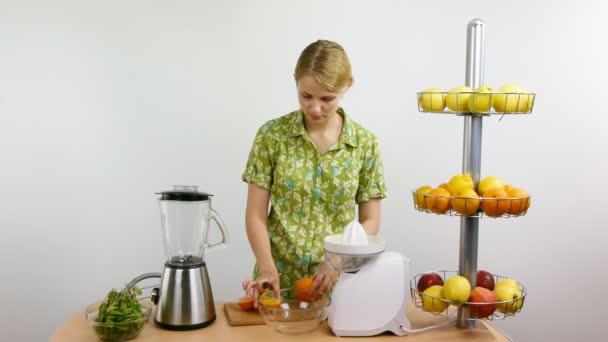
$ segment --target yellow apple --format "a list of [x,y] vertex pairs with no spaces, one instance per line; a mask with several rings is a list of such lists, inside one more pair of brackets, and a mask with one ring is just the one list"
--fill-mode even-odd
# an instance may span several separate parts
[[455,302],[462,303],[466,302],[470,296],[471,290],[471,286],[469,282],[465,277],[461,276],[453,276],[445,281],[443,288],[443,294],[444,298]]
[[471,215],[477,211],[480,205],[479,195],[472,189],[464,189],[452,194],[452,196],[457,196],[451,198],[450,202],[451,206],[454,210],[462,215]]
[[492,105],[493,94],[482,94],[485,93],[489,93],[493,92],[493,88],[485,85],[477,88],[472,95],[468,98],[468,108],[470,112],[474,113],[478,113],[489,112]]
[[535,98],[535,94],[531,93],[526,94],[526,95],[528,99],[528,104],[526,110],[526,112],[530,112],[532,110],[534,103]]
[[506,84],[498,90],[501,93],[507,93],[505,94],[495,94],[493,102],[493,107],[496,112],[501,112],[510,113],[518,111],[519,95],[521,89],[518,85],[514,84]]
[[535,97],[529,90],[521,88],[520,91],[519,102],[517,111],[526,113],[531,111]]
[[444,311],[449,305],[449,303],[441,300],[444,299],[443,294],[443,286],[439,285],[434,285],[424,290],[422,296],[421,294],[423,307],[427,311],[437,313]]
[[[467,86],[462,86],[451,89],[446,96],[446,106],[451,110],[457,112],[464,112],[468,111],[468,100],[471,95],[472,89]],[[457,94],[462,93],[464,94]]]
[[522,308],[523,304],[523,299],[516,300],[522,296],[518,283],[512,279],[506,279],[496,284],[494,292],[499,302],[512,301],[507,303],[498,304],[498,310],[504,313],[511,314],[516,312]]
[[426,208],[425,201],[425,197],[424,195],[429,193],[433,188],[431,186],[425,185],[420,187],[415,191],[415,202],[416,206],[420,209],[424,209]]
[[[524,302],[519,291],[515,291],[520,294],[516,294],[516,298],[520,298],[519,299],[511,303],[503,304],[498,304],[497,306],[498,310],[504,313],[511,314],[515,313],[519,311],[520,311],[523,306]],[[501,300],[499,299],[499,301],[503,301]]]
[[487,191],[491,190],[496,188],[505,189],[505,184],[503,180],[498,177],[492,176],[488,176],[483,179],[479,182],[477,190],[478,190],[477,193],[483,196]]
[[441,188],[435,188],[429,192],[425,199],[426,208],[430,210],[435,213],[442,214],[446,212],[449,208],[450,204],[450,200],[449,198],[450,194],[448,190]]
[[474,183],[470,174],[466,173],[465,174],[461,174],[453,176],[450,180],[447,185],[447,189],[452,195],[460,191],[467,189],[474,189]]
[[418,102],[423,111],[428,112],[439,112],[444,110],[446,104],[445,93],[441,88],[429,88],[422,91],[419,97]]
[[501,279],[495,286],[495,289],[499,287],[506,286],[510,287],[514,287],[519,288],[519,285],[517,281],[511,278]]

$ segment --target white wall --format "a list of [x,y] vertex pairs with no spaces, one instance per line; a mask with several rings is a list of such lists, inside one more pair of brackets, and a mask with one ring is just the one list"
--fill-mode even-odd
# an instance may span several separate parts
[[415,212],[409,190],[424,183],[439,184],[462,169],[462,117],[418,114],[414,94],[427,86],[449,88],[464,84],[466,24],[476,17],[487,22],[486,83],[495,87],[513,81],[538,93],[533,115],[484,118],[482,175],[497,175],[532,192],[533,204],[527,216],[516,219],[481,219],[478,267],[519,279],[530,291],[523,311],[519,316],[495,324],[520,341],[600,339],[607,262],[605,214],[608,173],[605,100],[608,25],[605,21],[606,5],[599,1],[556,1],[549,3],[522,1],[330,1],[154,1],[0,0],[0,248],[0,340],[38,341],[46,339],[63,321],[82,311],[86,304],[101,299],[111,287],[119,287],[138,274],[161,270],[164,258],[155,192],[169,189],[172,184],[196,184],[215,195],[214,205],[229,227],[233,239],[229,247],[207,256],[214,294],[217,300],[233,300],[241,295],[240,281],[249,275],[254,261],[243,229],[246,186],[240,178],[254,134],[263,122],[298,108],[291,71],[303,46],[320,37],[342,42],[352,60],[356,82],[342,104],[349,114],[380,137],[390,195],[383,203],[382,234],[393,248],[413,258],[415,271],[458,268],[459,219]]

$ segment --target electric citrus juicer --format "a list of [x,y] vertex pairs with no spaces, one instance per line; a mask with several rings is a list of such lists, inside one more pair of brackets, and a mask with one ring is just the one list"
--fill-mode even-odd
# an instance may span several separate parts
[[406,317],[406,311],[409,294],[410,260],[398,252],[385,250],[385,242],[380,236],[367,235],[360,223],[353,221],[345,227],[343,234],[327,236],[324,240],[324,251],[327,262],[336,270],[341,271],[340,276],[333,289],[328,316],[328,323],[334,334],[338,336],[372,336],[388,331],[400,336],[406,335],[410,328],[410,324]]
[[[128,284],[129,287],[145,279],[152,278],[161,278],[160,288],[153,288],[151,299],[157,306],[155,321],[161,328],[176,330],[189,330],[205,327],[212,323],[216,317],[213,297],[204,256],[206,253],[226,245],[229,238],[228,232],[218,213],[211,206],[211,194],[204,193],[197,190],[198,186],[174,186],[174,190],[161,192],[158,200],[161,213],[162,230],[166,259],[163,273],[148,273],[137,277]],[[221,235],[221,241],[212,244],[208,243],[209,226],[212,220],[218,225]]]

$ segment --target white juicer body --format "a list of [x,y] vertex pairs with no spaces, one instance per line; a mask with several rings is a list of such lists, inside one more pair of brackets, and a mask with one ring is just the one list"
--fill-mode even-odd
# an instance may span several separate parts
[[372,336],[388,331],[400,336],[407,335],[401,327],[410,328],[410,324],[406,317],[406,311],[409,294],[410,261],[406,256],[394,251],[385,251],[364,266],[356,273],[341,273],[340,277],[333,290],[328,317],[328,323],[334,334],[338,336]]

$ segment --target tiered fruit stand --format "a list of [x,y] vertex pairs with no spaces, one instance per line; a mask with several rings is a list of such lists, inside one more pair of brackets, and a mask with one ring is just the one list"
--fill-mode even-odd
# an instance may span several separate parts
[[[484,118],[491,115],[528,114],[532,112],[535,94],[528,92],[524,93],[510,92],[491,92],[483,94],[493,96],[504,96],[507,101],[515,102],[515,109],[500,111],[491,108],[483,112],[474,112],[444,110],[444,106],[431,106],[430,110],[420,105],[420,99],[425,96],[437,98],[441,100],[451,94],[447,92],[418,92],[419,112],[450,113],[464,117],[463,168],[463,173],[470,173],[476,187],[480,180],[482,123]],[[474,200],[481,204],[477,210],[470,215],[464,215],[450,209],[439,214],[460,216],[460,236],[459,271],[434,271],[445,279],[458,274],[468,279],[472,289],[476,286],[479,220],[487,216],[481,208],[485,205],[505,206],[509,208],[503,213],[496,217],[514,217],[526,215],[530,202],[530,197],[489,199],[480,198]],[[468,24],[467,33],[466,86],[475,89],[483,84],[484,68],[485,23],[481,20],[475,19]],[[419,291],[416,285],[422,273],[411,279],[411,289],[412,299],[416,306],[424,309],[423,298],[427,301],[441,301],[450,304],[448,309],[441,313],[449,317],[457,314],[456,323],[459,328],[475,328],[477,319],[471,314],[470,309],[478,305],[488,305],[488,303],[456,303],[445,299],[432,297]],[[521,311],[527,293],[525,287],[519,282],[521,297],[503,302],[489,303],[503,309],[494,311],[487,319],[503,318],[514,315]],[[458,199],[470,202],[470,198],[451,196],[435,196],[426,194],[422,195],[413,191],[413,197],[415,208],[420,211],[438,214],[438,212],[429,210],[428,206],[420,204],[435,201]],[[496,283],[507,277],[494,275]],[[471,97],[476,93],[471,92]]]

